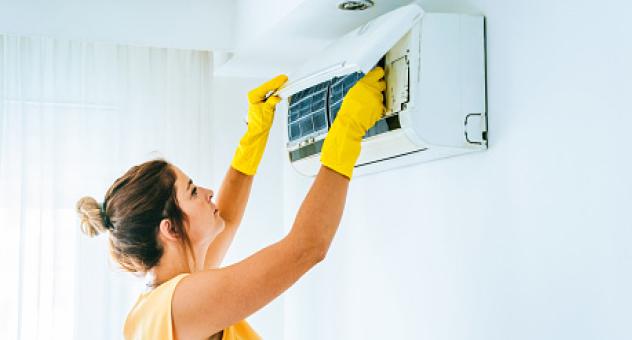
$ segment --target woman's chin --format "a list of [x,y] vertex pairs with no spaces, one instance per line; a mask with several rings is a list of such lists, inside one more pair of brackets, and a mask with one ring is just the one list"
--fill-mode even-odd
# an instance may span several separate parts
[[222,219],[220,223],[218,226],[218,228],[219,232],[220,232],[224,231],[225,227],[225,223]]
[[225,224],[225,222],[221,215],[217,214],[217,221],[221,224],[221,228],[223,229]]
[[222,232],[225,228],[225,223],[222,218],[218,218],[212,227],[212,229],[216,231],[216,234],[218,234]]

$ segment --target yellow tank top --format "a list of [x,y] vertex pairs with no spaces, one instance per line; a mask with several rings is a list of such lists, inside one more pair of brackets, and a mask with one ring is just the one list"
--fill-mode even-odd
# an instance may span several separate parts
[[[173,332],[171,314],[171,300],[177,283],[188,274],[184,273],[176,276],[157,287],[151,291],[142,293],[138,298],[128,315],[124,327],[124,336],[126,340],[143,340],[148,339],[173,340]],[[221,340],[260,340],[261,338],[249,325],[244,319],[236,324],[224,329]]]

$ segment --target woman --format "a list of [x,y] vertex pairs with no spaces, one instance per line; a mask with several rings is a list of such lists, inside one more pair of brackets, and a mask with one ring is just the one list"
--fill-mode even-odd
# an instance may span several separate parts
[[131,168],[110,187],[102,205],[90,197],[83,197],[77,204],[82,230],[91,236],[108,231],[111,256],[127,271],[151,275],[151,289],[141,294],[127,317],[124,328],[125,339],[215,339],[236,340],[261,339],[244,319],[280,295],[316,264],[323,260],[339,225],[353,168],[360,152],[360,142],[366,132],[383,114],[384,71],[378,67],[368,73],[350,89],[324,142],[321,154],[321,168],[299,210],[291,230],[283,239],[232,265],[220,268],[221,263],[237,231],[248,199],[253,178],[264,151],[276,105],[281,99],[275,95],[266,99],[266,94],[279,88],[288,79],[284,75],[278,76],[249,93],[248,128],[241,140],[219,192],[216,205],[213,201],[214,191],[198,186],[176,166],[163,160],[152,160]]

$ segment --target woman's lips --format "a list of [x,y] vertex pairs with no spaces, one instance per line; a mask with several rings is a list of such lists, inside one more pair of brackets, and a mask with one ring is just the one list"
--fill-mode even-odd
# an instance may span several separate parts
[[[219,211],[218,210],[215,206],[211,205],[211,208],[213,212],[213,214],[215,214]],[[209,204],[212,204],[211,199],[212,201],[212,196],[209,196],[207,200]]]

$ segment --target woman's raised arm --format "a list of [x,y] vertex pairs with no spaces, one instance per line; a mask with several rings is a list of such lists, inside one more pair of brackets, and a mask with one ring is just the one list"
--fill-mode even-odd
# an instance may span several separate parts
[[280,75],[251,90],[248,94],[248,127],[246,132],[242,137],[218,193],[217,205],[220,215],[225,222],[225,228],[208,247],[204,262],[204,268],[212,269],[219,267],[235,236],[238,229],[246,207],[250,193],[253,179],[266,147],[268,136],[273,122],[275,107],[281,99],[277,96],[266,97],[269,92],[274,92],[287,81],[287,76]]
[[285,238],[230,266],[193,273],[182,279],[177,285],[172,302],[172,312],[175,331],[178,339],[206,338],[244,319],[266,305],[290,287],[306,272],[324,258],[330,243],[337,230],[343,211],[349,179],[325,167],[322,167],[300,208],[291,231]]
[[224,268],[207,270],[190,274],[181,280],[176,287],[172,303],[172,312],[175,332],[178,339],[206,338],[242,320],[266,305],[290,287],[306,272],[325,257],[341,220],[353,167],[359,155],[362,136],[379,118],[384,111],[382,93],[384,89],[383,70],[379,69],[370,72],[353,87],[346,96],[336,119],[325,140],[321,155],[322,166],[299,210],[291,230],[282,240],[263,249],[240,262]]

